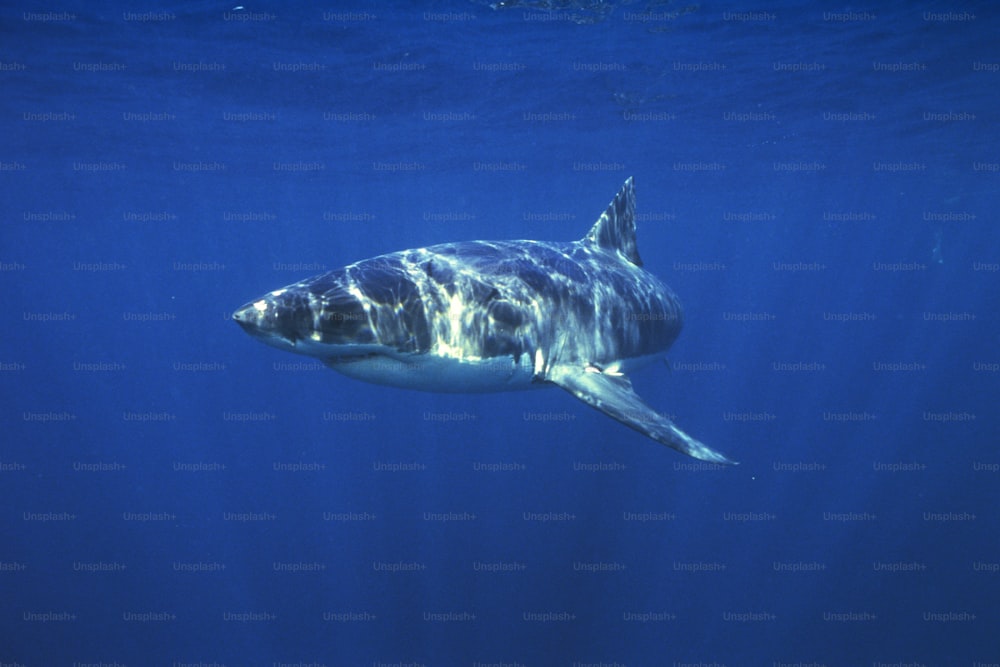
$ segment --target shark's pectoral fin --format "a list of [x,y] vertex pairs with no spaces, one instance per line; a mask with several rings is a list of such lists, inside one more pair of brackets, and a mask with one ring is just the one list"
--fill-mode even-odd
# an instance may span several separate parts
[[668,419],[657,413],[650,407],[633,391],[631,383],[625,375],[611,371],[604,371],[592,366],[556,366],[548,369],[545,379],[559,386],[594,408],[658,442],[666,445],[692,457],[706,461],[725,464],[736,463],[683,432]]

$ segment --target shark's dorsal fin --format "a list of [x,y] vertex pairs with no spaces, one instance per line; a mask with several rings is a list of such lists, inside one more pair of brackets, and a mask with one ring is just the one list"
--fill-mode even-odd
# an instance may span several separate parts
[[582,241],[586,244],[594,245],[608,251],[616,252],[635,265],[641,266],[642,262],[637,250],[635,219],[635,197],[633,179],[629,177],[613,200]]

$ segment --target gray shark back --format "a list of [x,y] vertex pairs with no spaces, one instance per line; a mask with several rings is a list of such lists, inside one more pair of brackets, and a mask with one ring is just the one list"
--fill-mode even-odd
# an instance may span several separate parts
[[682,323],[682,309],[675,294],[648,272],[588,243],[553,244],[530,241],[477,241],[439,245],[385,255],[351,265],[342,271],[301,284],[321,301],[334,303],[343,290],[364,296],[374,342],[408,354],[432,354],[473,361],[542,351],[548,364],[587,360],[601,365],[644,359],[666,351],[679,334]]

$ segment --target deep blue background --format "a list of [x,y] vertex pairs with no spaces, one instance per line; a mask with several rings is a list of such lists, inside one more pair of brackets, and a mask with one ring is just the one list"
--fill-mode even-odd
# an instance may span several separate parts
[[[835,8],[768,3],[747,17],[743,5],[634,2],[598,12],[452,2],[290,8],[280,4],[189,3],[162,10],[90,3],[44,8],[68,17],[8,7],[0,11],[0,322],[0,662],[27,665],[118,664],[524,665],[721,663],[726,665],[998,662],[998,356],[1000,21],[992,3],[889,3]],[[641,256],[686,303],[686,326],[666,366],[636,374],[636,389],[693,435],[743,463],[727,470],[701,466],[639,436],[556,390],[498,395],[423,394],[359,383],[253,341],[228,320],[233,309],[268,290],[382,252],[464,238],[580,238],[629,174],[637,178]],[[626,520],[626,513],[656,513],[659,521]],[[561,513],[564,520],[537,522],[531,513]]]

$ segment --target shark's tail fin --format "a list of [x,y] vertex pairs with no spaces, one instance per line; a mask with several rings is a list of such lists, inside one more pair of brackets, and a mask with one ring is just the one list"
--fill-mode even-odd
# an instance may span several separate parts
[[636,241],[635,212],[635,195],[632,177],[629,177],[613,200],[582,241],[612,252],[616,252],[635,265],[641,266],[642,262],[638,253]]

